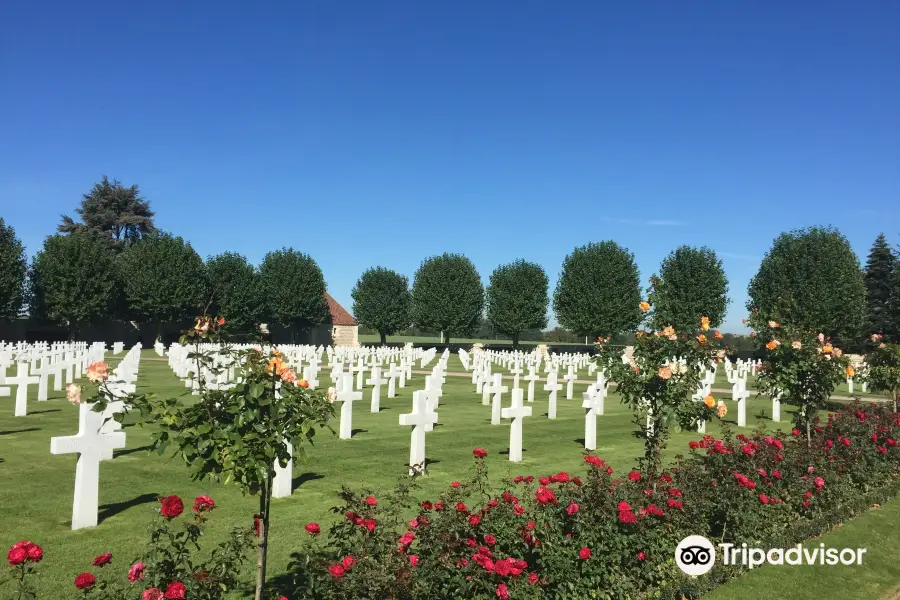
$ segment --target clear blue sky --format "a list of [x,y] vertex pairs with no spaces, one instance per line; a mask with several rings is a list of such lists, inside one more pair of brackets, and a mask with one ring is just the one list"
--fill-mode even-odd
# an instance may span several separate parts
[[350,309],[350,289],[365,267],[384,265],[411,276],[424,257],[450,250],[471,256],[485,281],[496,265],[521,257],[543,264],[554,286],[562,260],[575,246],[610,238],[634,251],[645,283],[667,253],[681,244],[709,245],[723,257],[733,301],[725,330],[740,330],[748,281],[778,232],[813,224],[838,226],[863,258],[880,230],[900,242],[900,4],[897,0],[720,2],[544,2],[452,2],[6,2],[0,10],[0,215],[15,227],[31,254],[102,174],[139,186],[157,214],[157,226],[188,238],[202,256],[234,249],[257,263],[269,249],[290,245],[316,257],[333,295]]

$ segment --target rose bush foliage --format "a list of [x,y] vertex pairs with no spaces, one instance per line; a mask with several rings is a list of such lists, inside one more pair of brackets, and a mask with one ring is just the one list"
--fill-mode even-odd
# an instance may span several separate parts
[[741,570],[720,565],[696,581],[684,575],[673,562],[674,547],[685,536],[697,533],[717,542],[747,543],[766,548],[793,544],[820,533],[900,488],[900,450],[895,446],[900,433],[900,418],[884,406],[855,404],[823,421],[813,420],[809,445],[799,431],[734,435],[727,427],[721,440],[708,435],[691,442],[686,456],[679,456],[668,469],[652,477],[637,471],[617,474],[598,457],[587,453],[585,474],[556,473],[543,476],[523,475],[504,480],[496,489],[489,483],[483,454],[476,455],[474,472],[469,480],[452,483],[437,499],[413,503],[408,482],[383,498],[371,490],[342,490],[337,522],[328,528],[312,523],[305,528],[307,541],[292,563],[293,586],[287,595],[294,599],[383,598],[476,598],[525,599],[546,598],[695,597]]

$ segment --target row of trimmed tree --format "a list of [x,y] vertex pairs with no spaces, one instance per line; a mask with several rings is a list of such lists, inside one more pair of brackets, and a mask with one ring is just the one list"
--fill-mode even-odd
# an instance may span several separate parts
[[[291,329],[305,329],[328,320],[323,273],[311,257],[288,248],[269,253],[258,267],[239,254],[225,252],[204,262],[186,240],[156,231],[148,201],[140,197],[137,186],[127,187],[105,178],[82,197],[77,220],[64,216],[58,233],[47,238],[28,266],[22,244],[0,217],[0,319],[14,319],[25,306],[32,316],[68,326],[74,336],[81,325],[114,318],[145,324],[183,323],[201,311],[222,314],[237,330],[247,330],[260,323],[276,323]],[[900,272],[897,255],[882,234],[875,242],[864,270],[845,237],[837,229],[812,227],[779,235],[749,286],[748,310],[757,310],[768,318],[821,331],[849,346],[876,332],[900,340]],[[463,255],[445,254],[426,259],[414,275],[411,288],[407,277],[380,266],[365,271],[353,289],[353,310],[360,323],[386,337],[409,327],[443,332],[446,339],[472,336],[486,317],[494,331],[517,341],[523,332],[547,327],[550,301],[548,278],[542,266],[522,260],[499,266],[491,275],[486,289],[473,263]],[[612,336],[632,332],[642,324],[640,275],[632,253],[611,240],[578,247],[565,258],[551,302],[560,325],[581,336]],[[671,325],[680,330],[692,328],[701,315],[708,316],[714,328],[722,323],[728,304],[728,283],[720,260],[711,249],[682,246],[666,256],[646,295],[651,302],[650,327]]]

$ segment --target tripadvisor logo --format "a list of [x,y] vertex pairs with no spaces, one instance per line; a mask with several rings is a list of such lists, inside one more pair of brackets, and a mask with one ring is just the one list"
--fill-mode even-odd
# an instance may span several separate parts
[[679,568],[689,576],[699,576],[705,574],[711,570],[715,562],[715,549],[712,543],[705,537],[698,535],[692,535],[681,540],[675,551],[675,561]]
[[[721,552],[722,565],[746,566],[749,570],[765,564],[776,565],[814,565],[835,566],[839,564],[846,565],[861,565],[863,556],[868,550],[864,548],[826,548],[824,543],[808,548],[800,544],[790,548],[773,548],[766,550],[761,548],[749,547],[745,542],[739,546],[731,543],[718,543],[718,547]],[[689,576],[699,576],[708,573],[715,564],[716,548],[706,537],[693,535],[683,539],[675,549],[675,561],[679,568]]]

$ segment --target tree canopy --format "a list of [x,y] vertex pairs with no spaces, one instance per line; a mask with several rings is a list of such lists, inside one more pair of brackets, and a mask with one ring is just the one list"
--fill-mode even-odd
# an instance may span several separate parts
[[103,236],[114,248],[123,249],[154,230],[153,214],[148,201],[140,197],[137,185],[126,187],[116,180],[110,181],[105,175],[101,182],[94,185],[90,192],[84,194],[79,207],[75,209],[82,222],[77,222],[70,216],[62,215],[62,223],[57,227],[60,233],[69,233],[85,230]]
[[105,240],[89,232],[76,232],[69,235],[55,235],[47,237],[42,248],[35,256],[31,273],[32,304],[31,311],[34,316],[68,326],[71,336],[75,336],[80,325],[95,323],[110,316],[114,308],[117,292],[115,257]]
[[484,307],[484,289],[479,275],[473,263],[463,255],[445,253],[425,259],[416,272],[412,289],[412,319],[417,328],[428,331],[443,332],[448,343],[452,337],[468,337],[478,328],[481,321]]
[[866,292],[866,313],[865,332],[867,338],[876,333],[883,335],[888,339],[895,340],[897,332],[893,314],[892,304],[896,299],[897,291],[896,286],[897,282],[898,260],[882,232],[876,239],[870,251],[864,273],[864,277]]
[[226,319],[226,328],[235,331],[245,331],[253,329],[263,321],[265,313],[260,278],[257,270],[243,255],[232,252],[226,252],[209,258],[206,263],[207,277],[209,284],[208,296],[210,300],[209,313],[222,316]]
[[638,269],[633,254],[613,241],[605,241],[576,248],[564,261],[554,295],[554,310],[561,325],[581,335],[593,336],[611,336],[634,330],[643,318],[640,310],[641,294]]
[[181,238],[165,233],[154,233],[129,246],[119,257],[119,270],[128,316],[138,323],[185,323],[204,310],[208,299],[204,296],[207,289],[206,272],[203,260],[191,246]]
[[379,332],[382,344],[386,344],[386,337],[409,327],[411,321],[410,316],[411,295],[407,277],[396,272],[382,267],[375,267],[364,272],[356,284],[351,293],[354,302],[353,311],[359,323]]
[[681,246],[669,254],[662,262],[659,275],[653,277],[650,298],[653,308],[652,322],[654,329],[659,330],[670,325],[677,331],[689,331],[695,329],[702,316],[709,317],[711,327],[718,327],[725,318],[728,301],[728,281],[720,260],[713,250],[705,247],[699,248]]
[[17,317],[24,301],[24,294],[27,263],[23,244],[16,236],[14,229],[5,223],[2,217],[0,217],[0,320],[11,320]]
[[293,329],[306,330],[315,325],[327,322],[329,313],[325,297],[326,287],[322,271],[312,257],[291,248],[284,248],[266,254],[259,270],[261,286],[265,299],[266,318],[286,328]]
[[813,227],[780,234],[763,260],[758,271],[749,284],[747,310],[757,309],[764,319],[790,324],[801,329],[820,332],[844,342],[856,339],[862,327],[865,315],[865,285],[858,259],[846,238],[837,229]]
[[497,267],[490,276],[490,283],[486,290],[487,308],[487,318],[496,331],[511,336],[514,346],[518,346],[520,334],[530,329],[542,329],[547,326],[547,310],[549,302],[548,291],[549,282],[546,274],[540,265],[520,259],[510,263]]

